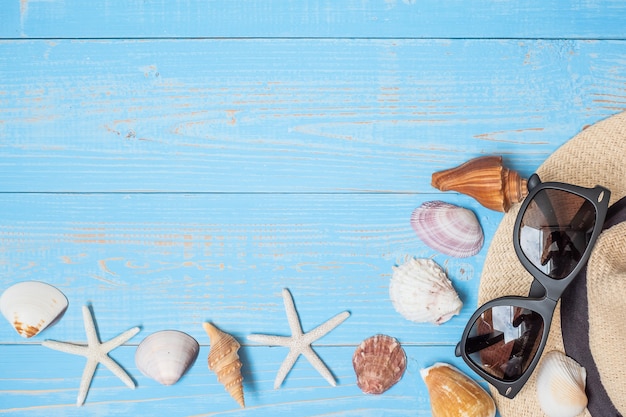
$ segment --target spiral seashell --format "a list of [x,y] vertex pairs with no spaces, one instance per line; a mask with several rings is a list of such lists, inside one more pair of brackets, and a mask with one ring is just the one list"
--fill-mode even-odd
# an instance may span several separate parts
[[507,212],[512,205],[521,201],[528,193],[526,180],[521,178],[518,173],[503,166],[501,156],[485,156],[473,159],[457,167],[432,174],[432,186],[442,191],[456,191],[474,198],[484,206],[492,210],[503,212]]
[[242,408],[245,407],[241,370],[242,364],[239,359],[238,352],[240,345],[234,337],[218,329],[214,325],[204,322],[203,327],[209,336],[211,346],[208,358],[208,365],[209,369],[215,372],[219,381]]
[[538,402],[545,414],[549,417],[573,417],[578,415],[586,408],[588,401],[585,391],[586,381],[586,370],[573,359],[558,351],[552,351],[545,354],[537,371],[536,385]]
[[0,298],[0,309],[3,315],[21,336],[27,338],[33,337],[62,318],[68,306],[67,298],[61,291],[49,284],[37,281],[24,281],[13,285],[5,290]]
[[427,246],[444,254],[459,258],[469,257],[478,253],[483,245],[484,235],[481,227],[475,215],[471,210],[441,201],[427,201],[413,211],[410,222],[412,227],[417,235]]
[[430,322],[436,324],[441,324],[447,321],[453,316],[459,313],[463,304],[444,271],[432,259],[418,259],[412,258],[401,266],[395,267],[390,281],[389,292],[392,303],[397,312],[407,319],[416,322]]
[[138,368],[144,375],[155,380],[163,385],[174,385],[191,367],[197,358],[199,351],[199,344],[193,337],[183,332],[172,330],[165,330],[151,334],[142,341],[137,348],[135,355],[135,361]]
[[357,384],[364,393],[371,394],[381,394],[386,391],[398,382],[402,377],[405,371],[407,365],[405,352],[398,341],[393,337],[381,334],[377,334],[364,340],[357,348],[354,353],[352,360],[353,366],[357,379]]
[[496,406],[490,395],[477,383],[451,365],[444,363],[436,363],[430,367],[421,370],[420,372],[429,392],[432,417],[458,417],[462,416],[483,417],[494,417],[496,412]]

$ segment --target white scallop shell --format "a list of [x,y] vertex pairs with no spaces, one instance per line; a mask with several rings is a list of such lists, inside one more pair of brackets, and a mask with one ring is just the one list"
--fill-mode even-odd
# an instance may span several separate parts
[[68,307],[68,300],[61,291],[53,286],[43,282],[35,281],[25,281],[17,283],[6,289],[0,298],[0,309],[3,315],[21,336],[27,338],[33,337],[60,319]]
[[454,315],[459,314],[463,304],[449,279],[439,265],[430,259],[418,259],[412,258],[402,265],[393,268],[394,272],[390,281],[389,292],[392,303],[397,312],[407,319],[416,322],[430,322],[436,324],[441,324],[447,321]]
[[183,332],[172,330],[162,330],[154,333],[145,338],[138,346],[135,355],[135,361],[138,368],[144,375],[151,378],[164,385],[173,385],[181,378],[194,363],[199,353],[199,344],[193,337]]
[[481,227],[475,215],[471,210],[441,201],[427,201],[413,211],[410,222],[418,237],[428,246],[444,254],[459,258],[469,257],[479,253],[484,241],[484,235]]
[[545,354],[537,371],[537,379],[536,384],[538,401],[545,414],[549,417],[574,417],[581,413],[587,405],[588,400],[585,392],[586,380],[586,370],[573,359],[558,351],[552,351]]

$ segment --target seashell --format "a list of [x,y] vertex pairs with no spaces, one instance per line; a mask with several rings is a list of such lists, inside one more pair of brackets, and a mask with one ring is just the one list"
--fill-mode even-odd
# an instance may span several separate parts
[[442,191],[456,191],[474,198],[482,205],[492,210],[503,212],[507,212],[512,205],[523,200],[528,193],[527,182],[518,173],[503,166],[501,156],[486,156],[473,159],[457,167],[432,174],[432,186]]
[[68,306],[68,300],[60,290],[46,283],[37,281],[25,281],[17,283],[6,289],[0,298],[0,309],[3,315],[21,336],[27,338],[35,336],[46,328],[61,319]]
[[381,394],[386,391],[398,382],[402,377],[405,371],[407,365],[405,352],[398,341],[394,338],[383,334],[378,334],[364,340],[357,348],[354,353],[352,360],[353,367],[357,378],[357,384],[362,391],[367,394]]
[[144,375],[155,380],[163,385],[173,385],[189,370],[194,363],[199,353],[199,344],[193,337],[183,332],[172,330],[165,330],[153,333],[144,339],[139,345],[135,353],[135,361],[138,368]]
[[390,281],[389,290],[390,297],[395,310],[407,319],[416,322],[430,322],[436,324],[441,324],[447,321],[453,316],[459,313],[463,304],[444,271],[432,259],[418,259],[412,258],[402,265],[393,268],[394,272]]
[[418,237],[429,247],[447,255],[459,258],[463,258],[472,256],[479,252],[483,244],[484,238],[482,229],[475,215],[471,210],[441,201],[427,201],[413,211],[410,222]]
[[444,363],[436,363],[430,367],[421,370],[420,372],[429,392],[432,417],[459,417],[463,416],[482,417],[495,417],[496,407],[493,399],[480,385],[451,365]]
[[211,346],[208,358],[208,365],[209,369],[215,372],[219,381],[242,408],[245,407],[241,370],[242,364],[237,353],[240,347],[240,345],[234,337],[218,329],[211,324],[206,322],[202,325],[209,336]]
[[552,351],[545,354],[537,371],[536,385],[538,402],[545,414],[549,417],[573,417],[578,415],[586,408],[588,400],[585,392],[586,380],[586,370],[573,359],[558,351]]

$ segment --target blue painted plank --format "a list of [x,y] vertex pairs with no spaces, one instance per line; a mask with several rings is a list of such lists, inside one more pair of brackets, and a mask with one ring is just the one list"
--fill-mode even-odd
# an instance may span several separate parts
[[[105,339],[134,326],[141,326],[145,334],[170,328],[184,331],[199,339],[205,334],[200,324],[207,319],[223,326],[243,341],[249,333],[289,333],[280,290],[290,288],[306,331],[345,310],[350,311],[352,317],[319,343],[355,345],[375,332],[388,333],[410,344],[455,344],[477,303],[478,280],[490,240],[502,215],[482,208],[468,197],[451,194],[410,195],[396,194],[321,195],[241,194],[176,195],[160,194],[16,194],[0,194],[0,291],[21,280],[43,280],[61,289],[71,304],[62,322],[28,342],[38,343],[44,338],[84,341],[81,306],[91,303]],[[389,299],[388,284],[393,268],[411,257],[432,258],[445,269],[465,304],[460,315],[441,326],[412,323],[396,313]],[[417,238],[408,221],[414,208],[429,199],[442,199],[474,210],[486,235],[485,245],[475,257],[454,259],[427,247]],[[24,342],[3,318],[0,328],[0,344]]]
[[[320,347],[315,349],[337,378],[338,387],[332,387],[303,359],[299,360],[280,389],[273,390],[273,379],[287,351],[283,348],[245,347],[239,351],[243,359],[244,392],[247,407],[241,410],[205,365],[209,349],[204,345],[195,364],[179,382],[172,386],[161,386],[140,373],[134,363],[135,346],[120,347],[111,354],[131,375],[138,385],[135,390],[128,389],[107,368],[98,368],[84,407],[75,407],[76,396],[85,360],[77,357],[66,358],[64,353],[51,352],[40,346],[5,346],[0,357],[0,369],[4,370],[0,383],[0,414],[11,416],[73,416],[116,415],[151,416],[157,415],[178,416],[228,416],[267,415],[360,417],[377,416],[430,416],[430,399],[418,370],[440,361],[450,363],[470,375],[470,371],[463,362],[445,353],[440,346],[420,347],[404,345],[408,361],[407,371],[399,383],[380,396],[366,395],[359,390],[351,363],[354,347],[350,346]],[[22,366],[12,366],[16,362]]]
[[555,149],[586,126],[626,108],[625,69],[626,41],[344,40],[157,40],[135,41],[0,41],[0,191],[15,192],[111,192],[142,191],[173,192],[432,192],[430,174],[482,154],[505,154],[510,165],[528,175]]
[[593,39],[624,38],[626,22],[626,5],[621,0],[585,1],[534,0],[522,2],[478,0],[474,1],[453,0],[444,2],[433,0],[348,0],[339,2],[328,0],[253,0],[243,1],[219,0],[208,1],[198,0],[145,1],[106,0],[86,2],[79,0],[16,0],[3,2],[0,11],[0,38],[133,38],[178,37],[322,37],[457,38],[589,38]]

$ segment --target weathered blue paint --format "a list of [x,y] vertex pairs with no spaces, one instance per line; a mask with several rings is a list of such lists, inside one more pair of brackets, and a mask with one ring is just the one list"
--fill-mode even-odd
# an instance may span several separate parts
[[361,40],[220,40],[64,41],[5,41],[0,46],[0,105],[3,109],[0,133],[7,160],[0,164],[0,191],[108,192],[131,191],[200,192],[431,192],[430,173],[481,154],[504,154],[510,165],[528,175],[558,146],[586,126],[623,108],[622,59],[626,42],[611,41]]
[[[144,1],[14,0],[0,6],[0,291],[18,281],[34,279],[52,283],[66,293],[71,305],[60,323],[31,340],[22,339],[0,318],[0,412],[12,416],[152,415],[429,416],[429,399],[418,370],[440,360],[468,370],[453,354],[454,346],[476,304],[481,268],[501,216],[456,193],[441,193],[430,186],[430,174],[480,155],[497,154],[527,177],[554,150],[586,126],[626,108],[626,70],[625,2],[620,1],[532,2],[345,1]],[[407,322],[392,308],[387,289],[393,266],[413,256],[432,258],[445,268],[465,304],[459,316],[440,326]],[[435,252],[419,241],[408,223],[412,210],[424,201],[442,199],[474,210],[486,235],[484,248],[474,257],[457,260]],[[305,331],[343,310],[351,311],[350,319],[313,345],[339,381],[336,389],[329,386],[307,362],[299,359],[280,390],[271,385],[286,351],[246,342],[248,333],[289,334],[280,291],[290,287]],[[111,355],[131,373],[139,388],[130,391],[105,368],[98,370],[84,408],[74,406],[84,360],[40,346],[43,339],[85,342],[80,306],[91,304],[103,340],[138,324],[143,331]],[[141,375],[132,360],[137,343],[154,331],[177,328],[194,336],[201,344],[201,354],[189,374],[173,387],[163,387]],[[378,332],[397,336],[407,351],[410,367],[400,383],[382,396],[366,396],[357,388],[350,357],[361,340]],[[247,409],[241,411],[206,366],[209,340],[200,325],[209,319],[241,340]]]
[[11,38],[96,38],[241,37],[378,38],[588,38],[594,39],[623,38],[626,6],[621,0],[576,0],[565,2],[556,0],[502,1],[478,0],[471,1],[453,0],[443,2],[436,0],[250,0],[243,1],[223,0],[161,0],[148,2],[141,0],[103,0],[95,2],[76,0],[51,1],[33,0],[13,0],[5,2],[0,17],[0,36]]

